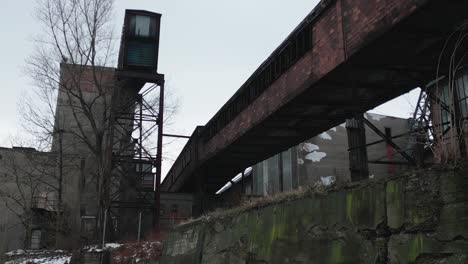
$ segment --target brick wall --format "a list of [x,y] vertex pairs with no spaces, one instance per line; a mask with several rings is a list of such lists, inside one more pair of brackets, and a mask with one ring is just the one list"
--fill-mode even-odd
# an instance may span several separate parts
[[394,25],[412,13],[427,0],[339,0],[331,3],[315,21],[311,32],[313,39],[312,49],[308,52],[246,108],[204,145],[200,152],[201,160],[208,158],[223,149],[273,113],[292,99],[296,97],[333,70],[353,54],[362,48],[372,40],[384,33]]

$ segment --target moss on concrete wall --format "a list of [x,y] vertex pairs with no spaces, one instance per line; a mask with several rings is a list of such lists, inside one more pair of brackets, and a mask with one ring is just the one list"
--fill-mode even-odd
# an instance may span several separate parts
[[468,216],[467,171],[432,171],[416,173],[378,182],[364,182],[336,190],[330,190],[324,195],[312,194],[290,201],[278,201],[266,206],[204,219],[176,228],[171,234],[166,244],[161,264],[198,263],[332,263],[464,263],[468,255]]

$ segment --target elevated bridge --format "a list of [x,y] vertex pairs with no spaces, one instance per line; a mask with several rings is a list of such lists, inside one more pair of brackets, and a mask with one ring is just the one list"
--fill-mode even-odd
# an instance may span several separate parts
[[447,60],[439,61],[440,54],[451,52],[460,28],[468,17],[468,0],[323,0],[315,8],[204,127],[198,127],[169,172],[162,185],[162,191],[180,191],[212,194],[243,169],[316,135],[341,123],[356,114],[364,112],[407,92],[416,87],[421,87],[436,78],[437,70],[448,71]]

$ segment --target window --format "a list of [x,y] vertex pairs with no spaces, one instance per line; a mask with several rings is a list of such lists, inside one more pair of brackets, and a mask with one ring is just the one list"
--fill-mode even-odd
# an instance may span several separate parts
[[88,216],[84,215],[86,216],[81,216],[81,233],[85,235],[84,236],[88,237],[92,237],[96,230],[97,226],[97,220],[95,216]]
[[158,31],[157,26],[157,19],[154,17],[143,15],[134,15],[130,17],[129,24],[129,28],[128,32],[130,36],[137,37],[156,37],[157,31]]
[[128,48],[127,61],[128,65],[137,66],[152,67],[155,63],[155,52],[156,54],[155,46],[151,43],[142,43],[138,41],[128,41]]
[[[450,126],[450,122],[451,118],[450,112],[442,106],[441,107],[441,120],[442,126],[444,133]],[[450,101],[449,92],[449,88],[448,84],[446,84],[442,87],[442,91],[440,99],[443,105],[447,106],[451,105]]]
[[178,205],[177,204],[173,204],[171,208],[171,211],[172,215],[176,215],[178,212]]
[[450,111],[445,108],[452,106],[455,101],[457,109],[458,112],[459,110],[460,118],[468,118],[468,74],[465,73],[457,77],[454,82],[454,86],[453,95],[450,91],[448,83],[446,81],[441,87],[441,92],[440,97],[441,105],[440,103],[441,113],[441,124],[443,131],[447,131],[449,129],[451,120],[451,115]]
[[462,118],[468,118],[468,74],[464,74],[457,79],[456,86],[457,84],[458,102],[460,113]]
[[33,249],[39,249],[41,246],[41,238],[42,234],[41,230],[35,229],[37,230],[32,230],[31,237],[31,243],[30,248]]
[[280,154],[281,156],[282,154],[281,160],[283,164],[282,163],[282,167],[283,173],[282,171],[283,178],[282,182],[283,186],[282,187],[283,191],[289,191],[293,189],[293,183],[292,185],[293,180],[292,163],[292,154],[291,149],[289,149]]
[[151,32],[151,23],[152,25],[151,17],[147,16],[135,15],[130,18],[130,32],[131,32],[133,36],[148,37],[150,36]]

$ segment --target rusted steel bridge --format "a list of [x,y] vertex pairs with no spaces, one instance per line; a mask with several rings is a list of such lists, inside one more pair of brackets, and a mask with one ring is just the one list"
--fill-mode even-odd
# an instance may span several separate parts
[[243,169],[316,135],[341,123],[357,114],[362,113],[417,87],[422,87],[435,78],[438,70],[448,69],[447,61],[439,60],[441,53],[452,51],[456,42],[449,39],[462,28],[468,17],[468,0],[323,0],[252,75],[205,126],[198,127],[169,172],[162,185],[162,191],[182,191],[212,194]]

